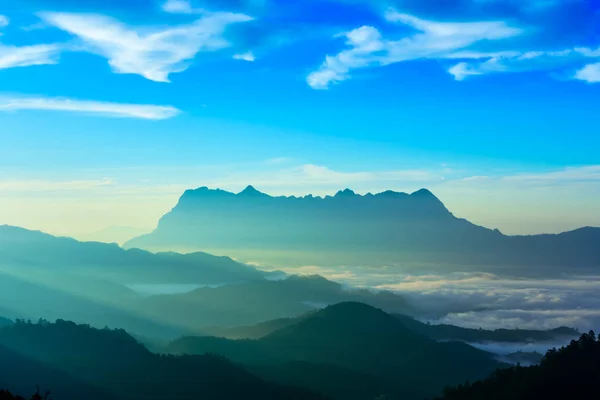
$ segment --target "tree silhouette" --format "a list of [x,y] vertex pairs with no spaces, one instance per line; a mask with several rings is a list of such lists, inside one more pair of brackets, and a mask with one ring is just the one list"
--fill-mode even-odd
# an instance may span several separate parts
[[600,388],[600,344],[594,332],[590,332],[581,336],[578,340],[573,340],[568,346],[558,349],[552,349],[547,352],[539,365],[529,367],[515,366],[510,368],[497,370],[486,379],[472,383],[467,383],[450,388],[446,388],[441,399],[448,400],[493,400],[508,399],[521,400],[542,399],[547,400],[577,398],[597,398]]

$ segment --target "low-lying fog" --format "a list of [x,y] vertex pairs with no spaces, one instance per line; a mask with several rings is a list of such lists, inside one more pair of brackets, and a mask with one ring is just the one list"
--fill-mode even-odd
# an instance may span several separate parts
[[398,267],[337,267],[333,268],[313,266],[289,269],[285,272],[300,274],[319,274],[329,279],[353,286],[392,291],[404,295],[424,310],[423,319],[435,323],[446,323],[465,327],[493,329],[499,328],[550,329],[562,326],[574,327],[583,332],[600,327],[600,275],[577,275],[547,278],[528,278],[503,276],[490,273],[474,272],[461,272],[447,273],[431,270],[419,274],[412,270],[403,270]]

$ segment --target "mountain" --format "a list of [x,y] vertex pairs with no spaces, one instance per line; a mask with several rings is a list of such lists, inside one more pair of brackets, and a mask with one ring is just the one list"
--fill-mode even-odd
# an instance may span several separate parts
[[[273,399],[316,400],[324,397],[304,390],[267,382],[251,374],[221,357],[209,355],[197,356],[164,356],[153,354],[124,331],[104,329],[100,330],[60,320],[55,323],[41,322],[36,325],[19,321],[14,325],[0,329],[0,345],[13,352],[36,361],[109,393],[104,399],[118,398],[130,400],[190,400],[199,398],[224,400],[245,398],[252,399]],[[35,385],[34,379],[43,379],[50,389],[54,389],[53,378],[57,386],[63,387],[58,375],[45,375],[45,371],[34,371],[22,370],[21,379]],[[10,370],[13,364],[10,358],[0,357],[0,370]],[[93,397],[65,395],[64,399],[100,398]],[[5,378],[0,373],[0,381]],[[57,400],[60,393],[55,392]]]
[[553,341],[577,338],[580,334],[576,329],[564,327],[547,330],[502,329],[489,330],[466,328],[444,324],[427,324],[405,315],[393,315],[397,318],[406,326],[412,330],[436,340],[451,340],[469,342],[473,343],[480,342],[506,342],[519,343],[539,341]]
[[242,339],[259,339],[272,333],[278,330],[296,323],[299,318],[304,318],[304,316],[293,318],[280,318],[247,326],[223,327],[208,327],[203,329],[203,333],[207,335],[237,340]]
[[[53,319],[62,318],[99,327],[109,326],[114,327],[122,327],[136,333],[142,333],[154,337],[170,339],[177,337],[187,330],[164,323],[159,319],[145,318],[137,312],[128,310],[127,305],[135,302],[140,296],[125,289],[121,290],[114,289],[112,284],[96,279],[77,279],[60,275],[57,280],[46,279],[47,274],[37,274],[38,281],[33,281],[32,277],[21,277],[6,273],[0,273],[0,303],[3,315],[12,319]],[[10,325],[12,321],[6,321],[0,317],[0,327]],[[63,281],[62,286],[54,282]],[[81,285],[81,289],[76,289],[77,285]]]
[[147,229],[122,226],[110,226],[101,230],[93,232],[77,235],[76,239],[83,241],[87,241],[113,243],[123,244],[130,239],[150,231]]
[[594,333],[590,332],[581,336],[579,340],[573,340],[569,345],[558,350],[554,349],[548,351],[542,359],[540,364],[527,367],[517,366],[496,371],[487,378],[482,380],[444,389],[444,396],[437,400],[502,400],[506,399],[523,400],[539,400],[588,399],[597,398],[600,391],[600,341],[596,340]]
[[[364,304],[351,302],[333,305],[302,318],[296,323],[283,328],[257,340],[232,340],[210,337],[184,337],[171,343],[166,350],[176,354],[192,354],[217,353],[262,371],[272,379],[279,376],[280,382],[285,382],[285,369],[293,371],[298,369],[298,363],[308,369],[307,364],[319,366],[324,380],[329,370],[332,376],[366,375],[378,390],[371,395],[389,394],[393,398],[401,398],[400,393],[412,396],[404,398],[421,398],[438,394],[444,386],[483,377],[501,365],[493,359],[491,354],[457,342],[440,343],[412,331],[394,317],[378,309]],[[361,381],[341,379],[338,386],[330,387],[327,392],[322,385],[306,386],[311,389],[321,391],[335,398],[342,398],[339,391],[353,385],[361,385]]]
[[97,242],[80,242],[71,238],[57,237],[40,232],[6,225],[0,227],[0,269],[11,267],[22,272],[28,268],[51,269],[52,273],[69,272],[85,273],[91,275],[127,283],[177,283],[220,284],[264,279],[264,274],[249,266],[237,262],[227,257],[219,257],[204,253],[183,254],[171,253],[163,253],[155,254],[138,249],[124,250],[117,245]]
[[203,187],[185,192],[172,210],[161,218],[155,231],[128,241],[124,247],[156,250],[173,249],[187,251],[201,249],[269,262],[295,256],[302,263],[320,262],[322,266],[328,260],[358,264],[366,262],[377,263],[403,262],[469,264],[499,266],[517,266],[534,265],[562,267],[600,267],[600,228],[586,228],[554,235],[506,236],[498,231],[481,227],[454,216],[437,197],[425,188],[411,194],[389,191],[376,194],[359,195],[348,189],[338,192],[335,196],[317,197],[271,197],[250,186],[238,194]]
[[208,287],[200,288],[188,293],[172,295],[161,295],[138,299],[128,305],[140,315],[175,325],[180,325],[201,330],[213,326],[221,326],[225,327],[254,324],[279,318],[295,317],[335,303],[352,301],[361,302],[384,309],[389,312],[411,314],[415,308],[401,296],[388,292],[373,292],[362,289],[350,289],[317,275],[318,276],[291,276],[284,280],[272,281],[257,281],[234,285],[228,285],[214,288]]
[[[438,341],[457,341],[473,343],[484,342],[498,342],[517,343],[564,340],[576,338],[581,334],[575,329],[563,327],[547,330],[501,329],[492,330],[464,328],[452,325],[423,323],[409,316],[400,314],[391,314],[412,331]],[[290,326],[311,315],[314,311],[295,318],[281,318],[248,326],[203,328],[203,333],[213,336],[222,337],[230,339],[259,339],[283,328]]]

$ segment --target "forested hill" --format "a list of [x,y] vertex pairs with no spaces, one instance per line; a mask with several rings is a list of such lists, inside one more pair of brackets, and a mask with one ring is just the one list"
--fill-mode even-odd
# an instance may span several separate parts
[[[56,400],[81,400],[91,398],[106,399],[147,400],[195,400],[199,398],[220,400],[261,399],[317,400],[323,397],[305,390],[293,388],[267,382],[251,374],[220,356],[209,355],[176,357],[155,355],[122,330],[97,329],[60,320],[55,323],[42,322],[35,324],[18,321],[14,324],[0,329],[0,344],[13,352],[45,365],[48,369],[34,368],[25,368],[19,376],[22,382],[28,380],[29,387],[34,388],[37,383],[43,380],[53,391]],[[84,382],[108,394],[102,397],[92,397],[73,392],[72,382]],[[13,367],[9,358],[0,357],[0,367],[9,373]],[[56,372],[57,380],[53,384],[45,374],[50,370]],[[4,374],[0,376],[0,386],[12,390],[10,381],[3,382]],[[26,388],[20,387],[18,393],[25,393]],[[70,381],[66,380],[65,373],[72,377]]]
[[597,399],[600,392],[600,340],[596,340],[594,331],[581,336],[578,340],[573,340],[569,345],[558,350],[554,349],[547,352],[539,365],[524,367],[519,366],[498,370],[486,379],[446,389],[443,396],[437,400],[552,400],[579,399]]

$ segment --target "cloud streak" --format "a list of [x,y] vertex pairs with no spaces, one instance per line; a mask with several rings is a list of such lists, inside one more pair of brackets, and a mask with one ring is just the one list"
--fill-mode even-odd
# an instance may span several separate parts
[[[54,44],[44,44],[25,46],[13,46],[0,43],[0,70],[18,67],[23,67],[41,65],[56,64],[58,61],[58,56],[61,50],[61,46]],[[0,14],[0,28],[8,26],[10,22],[9,18]]]
[[71,112],[76,113],[109,117],[155,120],[169,119],[178,115],[182,112],[174,107],[168,106],[116,103],[73,99],[65,98],[23,97],[0,97],[0,112],[14,112],[24,110],[53,111]]
[[[325,61],[318,70],[310,74],[307,79],[308,84],[315,89],[327,89],[331,83],[338,83],[350,78],[350,72],[356,69],[379,66],[384,66],[401,62],[423,59],[446,59],[459,57],[456,53],[482,41],[492,41],[510,38],[523,34],[523,30],[501,21],[471,22],[438,22],[421,19],[411,15],[399,13],[390,9],[385,15],[387,21],[415,29],[417,33],[399,40],[389,40],[384,38],[378,29],[371,26],[363,26],[341,35],[346,38],[346,44],[352,48],[343,51],[334,56],[327,56]],[[463,52],[460,57],[477,59],[490,56],[488,54],[473,52],[469,53]]]
[[[446,64],[453,63],[445,68],[458,82],[471,77],[501,73],[513,73],[529,71],[549,71],[559,68],[581,68],[575,74],[567,72],[571,78],[592,83],[600,83],[600,63],[592,63],[582,67],[589,59],[600,58],[600,51],[576,46],[559,49],[520,49],[510,48],[520,46],[517,40],[536,32],[536,30],[512,25],[506,22],[496,20],[472,22],[439,22],[418,18],[412,15],[400,13],[394,10],[388,10],[385,14],[385,19],[394,28],[402,28],[403,39],[386,39],[379,29],[366,25],[338,35],[346,40],[346,44],[350,48],[333,55],[328,55],[320,68],[308,75],[307,82],[313,89],[328,89],[331,85],[350,79],[354,70],[387,66],[391,64],[419,60],[438,60]],[[556,6],[556,2],[534,2],[546,8]],[[414,32],[407,35],[405,28],[411,28]],[[528,6],[533,7],[533,2]]]
[[240,60],[249,62],[253,62],[257,59],[256,58],[252,51],[248,51],[248,52],[237,54],[236,54],[232,57],[237,60]]
[[232,24],[251,21],[251,17],[243,14],[222,12],[204,14],[193,23],[170,27],[132,27],[108,16],[93,14],[61,13],[40,13],[40,16],[45,22],[74,36],[79,40],[81,49],[101,56],[107,59],[114,72],[124,74],[137,74],[149,80],[159,82],[168,82],[171,74],[185,71],[198,53],[215,51],[226,48],[231,45],[223,36],[227,27]]
[[0,69],[6,69],[18,67],[24,67],[42,65],[49,65],[58,63],[58,57],[61,50],[60,46],[56,45],[49,45],[17,46],[7,46],[0,44]]

